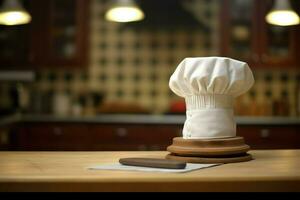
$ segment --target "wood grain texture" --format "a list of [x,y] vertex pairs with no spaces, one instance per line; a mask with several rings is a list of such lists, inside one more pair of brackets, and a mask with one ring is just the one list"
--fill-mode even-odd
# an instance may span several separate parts
[[191,156],[191,157],[195,156],[200,157],[211,156],[211,157],[228,155],[229,156],[234,155],[243,154],[250,150],[249,146],[245,144],[243,137],[220,138],[216,139],[184,139],[181,137],[174,137],[172,145],[168,146],[167,150],[173,154],[185,156]]
[[191,156],[181,156],[174,154],[170,154],[166,155],[166,159],[177,161],[180,161],[190,163],[210,164],[219,163],[231,163],[244,162],[252,160],[252,156],[249,154],[245,153],[245,154],[231,156],[225,157],[209,157]]
[[123,157],[138,157],[163,158],[169,153],[164,151],[133,152],[0,152],[0,191],[300,191],[300,150],[261,150],[248,152],[255,158],[252,161],[246,162],[226,164],[210,168],[203,169],[185,173],[164,173],[121,171],[99,170],[88,170],[87,168],[94,165],[116,162]]

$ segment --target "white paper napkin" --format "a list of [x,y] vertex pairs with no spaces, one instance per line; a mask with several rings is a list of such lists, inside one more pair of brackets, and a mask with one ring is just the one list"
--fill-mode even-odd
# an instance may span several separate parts
[[149,167],[131,166],[123,165],[119,163],[112,163],[110,164],[105,164],[88,167],[88,169],[93,170],[117,170],[134,171],[153,172],[164,172],[179,173],[192,171],[194,170],[206,168],[219,165],[221,164],[197,164],[187,163],[186,168],[184,169],[173,169],[155,168]]

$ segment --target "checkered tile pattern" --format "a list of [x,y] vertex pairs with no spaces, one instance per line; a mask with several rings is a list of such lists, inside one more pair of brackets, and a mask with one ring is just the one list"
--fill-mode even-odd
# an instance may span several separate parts
[[[263,105],[274,104],[275,101],[284,101],[288,108],[289,116],[294,116],[299,115],[299,111],[297,111],[297,107],[300,103],[300,99],[298,100],[299,91],[300,83],[300,74],[299,70],[294,69],[284,70],[274,69],[272,70],[254,70],[255,83],[251,90],[244,95],[237,99],[237,102],[240,103],[242,102],[249,105],[252,98],[258,106],[259,104],[263,109]],[[276,112],[276,107],[273,107],[272,110],[273,116]],[[248,107],[249,111],[252,107]]]
[[[153,113],[163,113],[168,111],[170,103],[179,98],[169,90],[168,83],[170,76],[182,59],[186,57],[192,57],[218,55],[219,38],[217,29],[218,25],[218,20],[217,15],[219,7],[218,0],[204,0],[199,5],[200,13],[205,13],[205,24],[209,26],[209,31],[203,31],[201,27],[191,30],[149,30],[126,28],[120,23],[107,22],[104,18],[104,14],[109,5],[109,1],[105,0],[92,0],[90,10],[91,11],[90,32],[90,64],[87,68],[73,71],[44,69],[38,73],[38,87],[40,91],[52,90],[54,93],[61,90],[66,90],[74,96],[83,91],[89,90],[103,94],[105,97],[104,102],[122,102],[135,103],[145,107]],[[293,71],[283,73],[279,70],[274,72],[259,70],[255,70],[256,83],[252,90],[256,93],[255,97],[258,102],[267,91],[271,91],[271,99],[275,99],[279,97],[281,91],[286,89],[291,106],[291,110],[295,110],[296,102],[295,90],[297,73]],[[248,93],[238,100],[247,102],[249,98]],[[295,115],[294,111],[291,115]]]

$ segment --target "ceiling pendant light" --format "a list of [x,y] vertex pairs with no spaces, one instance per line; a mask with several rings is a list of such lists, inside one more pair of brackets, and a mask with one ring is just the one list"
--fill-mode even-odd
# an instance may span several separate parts
[[275,0],[275,2],[274,6],[271,10],[266,16],[266,21],[270,24],[282,26],[287,26],[296,25],[300,23],[300,20],[298,15],[291,7],[289,0]]
[[4,1],[0,9],[0,24],[5,25],[15,25],[26,24],[30,22],[31,21],[31,17],[29,13],[26,11],[18,0],[4,0]]
[[112,5],[106,13],[105,16],[106,19],[110,21],[119,22],[130,22],[142,20],[145,17],[143,12],[133,0],[116,0],[118,1],[114,1]]

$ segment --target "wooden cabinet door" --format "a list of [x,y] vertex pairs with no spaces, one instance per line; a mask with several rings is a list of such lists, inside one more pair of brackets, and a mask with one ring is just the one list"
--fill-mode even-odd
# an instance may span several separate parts
[[[260,29],[260,43],[259,50],[260,60],[263,66],[270,67],[295,67],[299,66],[300,62],[298,58],[300,54],[299,51],[299,43],[300,25],[292,26],[279,26],[268,24],[265,19],[265,17],[272,8],[274,4],[274,0],[266,0],[261,3],[260,10],[260,20],[258,21]],[[299,10],[300,6],[300,2],[297,0],[289,0],[294,10]]]
[[237,127],[237,136],[243,136],[246,142],[246,144],[250,145],[251,149],[300,149],[300,127],[295,125],[293,126],[262,126],[246,125],[244,126],[242,125]]
[[164,150],[172,143],[172,139],[175,137],[181,136],[181,127],[176,125],[153,125],[145,124],[147,125],[137,124],[88,124],[82,123],[78,124],[70,123],[34,123],[30,124],[23,124],[16,132],[13,141],[12,148],[16,150],[30,150],[43,151],[60,150],[101,151],[115,151]]
[[[259,0],[222,0],[221,17],[221,54],[233,58],[247,62],[252,68],[279,67],[298,67],[300,63],[298,58],[300,54],[299,38],[300,30],[300,25],[284,27],[267,24],[265,17],[273,5],[274,1],[270,0],[263,1]],[[290,0],[293,6],[299,13],[300,2],[296,0]]]
[[13,26],[0,26],[0,70],[23,69],[37,69],[41,67],[85,67],[88,63],[88,50],[89,14],[88,10],[89,6],[89,0],[22,0],[24,7],[31,13],[32,20],[29,24]]
[[222,4],[220,17],[221,35],[221,52],[222,56],[225,56],[240,60],[247,62],[251,66],[259,64],[258,46],[257,42],[258,40],[259,34],[257,22],[258,21],[259,11],[258,7],[257,0],[222,0]]
[[90,147],[92,141],[90,139],[87,126],[83,124],[73,125],[69,124],[53,123],[40,123],[36,124],[25,124],[20,128],[19,128],[15,134],[13,145],[15,150],[32,150],[43,151],[76,150],[89,150],[89,145]]
[[88,10],[89,0],[47,0],[44,4],[47,9],[47,16],[46,25],[47,25],[45,34],[47,50],[44,59],[44,65],[52,67],[58,66],[71,67],[83,67],[87,64],[88,48],[88,36],[89,28],[88,24],[89,20]]
[[162,125],[140,124],[136,125],[132,124],[108,124],[104,125],[95,125],[90,127],[90,132],[93,142],[94,140],[93,149],[96,150],[158,150],[165,150],[172,143],[172,139],[175,137],[181,136],[181,127],[174,125]]
[[[0,25],[0,70],[5,70],[28,69],[31,62],[31,54],[32,50],[30,37],[31,33],[32,26],[32,22],[28,24],[10,26]],[[28,12],[32,15],[32,1],[21,0],[20,2]],[[2,5],[4,0],[0,0],[0,6]],[[35,20],[35,16],[32,20],[33,21]]]
[[[170,144],[171,146],[173,137],[181,137],[182,125],[172,125],[162,124],[158,125],[150,124],[109,124],[69,123],[27,123],[20,126],[11,139],[12,144],[11,147],[16,150],[68,150],[91,151],[118,151],[161,150],[165,151]],[[251,149],[300,149],[300,126],[296,125],[279,126],[257,125],[238,125],[237,130],[237,135],[244,137],[246,144],[250,145]]]
[[9,150],[9,146],[10,142],[9,137],[9,128],[1,127],[0,127],[0,150]]

